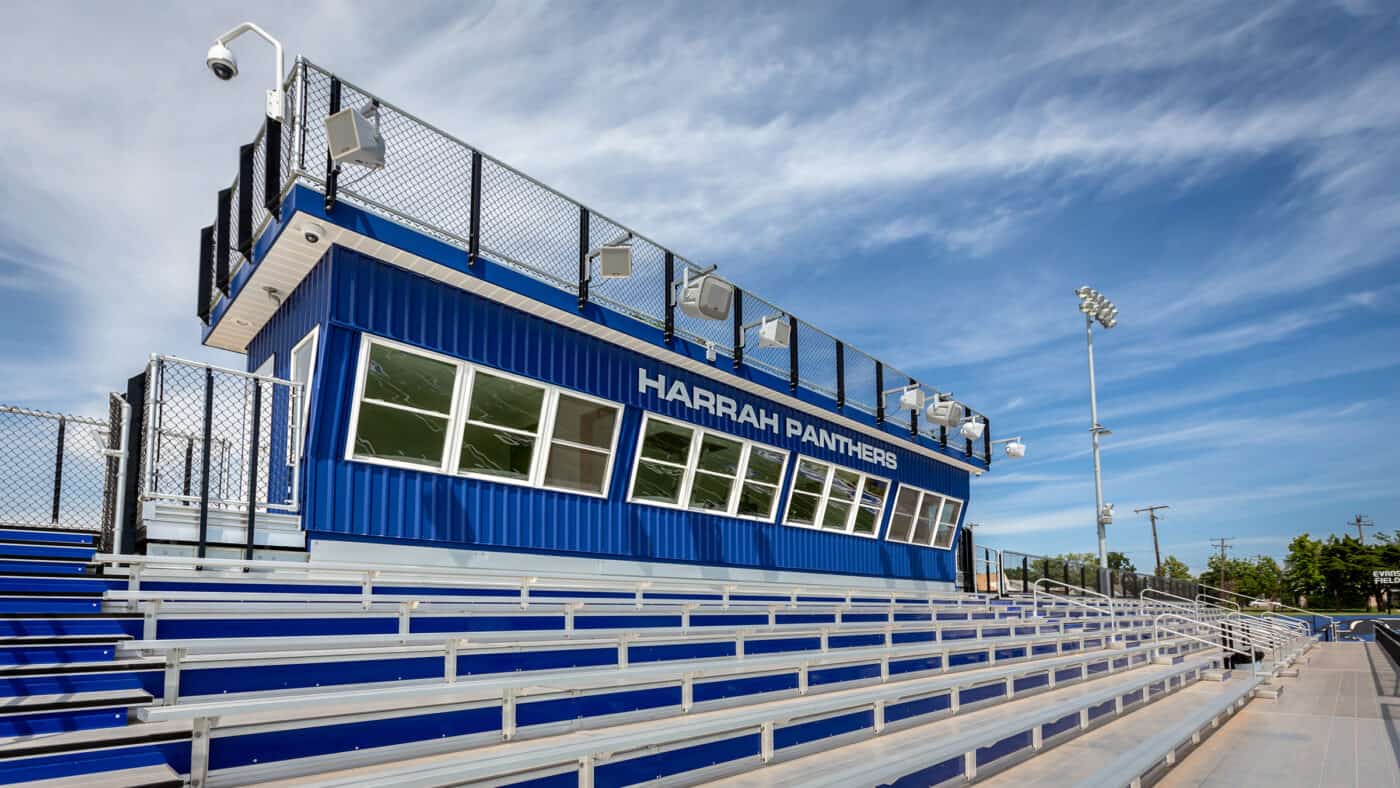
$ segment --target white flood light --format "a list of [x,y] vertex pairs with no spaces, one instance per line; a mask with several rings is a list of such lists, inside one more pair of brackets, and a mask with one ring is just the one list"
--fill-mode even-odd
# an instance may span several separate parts
[[940,399],[929,405],[926,411],[927,418],[933,425],[952,428],[958,426],[964,416],[963,406],[951,399],[944,400]]
[[898,406],[901,410],[917,411],[923,408],[925,403],[925,394],[923,390],[917,387],[908,387],[903,390],[900,395]]
[[965,439],[972,441],[976,441],[981,439],[985,431],[985,423],[973,417],[961,423],[959,430]]
[[707,273],[691,278],[687,269],[677,304],[684,313],[696,318],[712,320],[726,320],[729,314],[733,298],[733,286],[717,277]]
[[790,345],[791,326],[788,321],[779,317],[774,316],[763,318],[760,322],[758,329],[759,343],[759,348],[786,348]]
[[599,266],[599,276],[603,279],[618,279],[627,278],[632,275],[632,249],[630,245],[619,244],[615,245],[605,245],[599,248],[598,254]]
[[280,122],[284,119],[286,102],[282,84],[285,74],[283,47],[280,42],[258,26],[250,22],[244,22],[218,37],[208,51],[205,64],[220,81],[230,81],[238,75],[239,71],[236,57],[228,46],[232,41],[249,32],[253,33],[268,42],[275,49],[275,71],[273,88],[267,91],[265,112],[268,117]]
[[350,163],[374,169],[382,168],[385,163],[385,144],[376,122],[371,122],[363,111],[351,108],[342,110],[326,118],[325,123],[328,149],[331,159],[335,164]]
[[1024,458],[1026,451],[1026,447],[1022,440],[1021,435],[1009,438],[1001,439],[992,441],[992,445],[1004,444],[1004,449],[1005,455],[1009,458],[1015,459]]

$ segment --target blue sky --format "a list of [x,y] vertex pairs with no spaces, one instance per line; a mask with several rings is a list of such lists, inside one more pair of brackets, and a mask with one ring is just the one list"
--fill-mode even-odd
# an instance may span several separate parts
[[982,541],[1038,554],[1095,547],[1083,330],[1072,289],[1090,283],[1120,305],[1120,326],[1097,337],[1101,421],[1114,430],[1103,451],[1105,493],[1119,510],[1109,543],[1150,567],[1151,534],[1132,508],[1168,503],[1163,549],[1202,569],[1211,536],[1236,536],[1236,555],[1281,554],[1295,532],[1332,533],[1359,511],[1388,531],[1400,528],[1400,15],[1394,4],[1353,2],[1120,4],[730,3],[397,4],[389,15],[382,3],[31,4],[7,8],[0,177],[0,401],[93,413],[152,350],[239,364],[242,360],[200,348],[193,309],[196,232],[213,214],[214,192],[236,172],[236,149],[256,128],[271,55],[252,40],[239,46],[244,75],[227,85],[210,78],[201,59],[213,36],[247,17],[274,31],[287,45],[698,261],[718,263],[731,278],[988,413],[1000,435],[1023,434],[1030,454],[975,482],[969,519],[983,524]]

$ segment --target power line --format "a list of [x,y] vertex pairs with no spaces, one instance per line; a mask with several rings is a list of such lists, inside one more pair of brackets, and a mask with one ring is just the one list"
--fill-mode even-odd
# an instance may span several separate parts
[[1171,507],[1168,505],[1154,505],[1142,508],[1135,509],[1134,512],[1140,514],[1144,512],[1148,513],[1150,518],[1153,538],[1156,569],[1155,574],[1160,577],[1163,573],[1157,530],[1157,510],[1164,510]]
[[1366,515],[1358,514],[1352,520],[1347,522],[1346,525],[1357,527],[1358,538],[1363,545],[1364,543],[1364,533],[1363,529],[1366,527],[1375,527],[1374,521]]
[[1211,538],[1212,545],[1218,547],[1220,551],[1219,578],[1219,587],[1225,590],[1225,574],[1226,564],[1225,551],[1234,547],[1228,543],[1234,541],[1236,537]]

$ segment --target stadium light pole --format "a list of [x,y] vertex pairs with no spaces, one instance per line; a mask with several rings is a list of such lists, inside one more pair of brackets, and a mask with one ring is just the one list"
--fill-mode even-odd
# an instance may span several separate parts
[[1084,286],[1074,291],[1080,300],[1079,310],[1085,317],[1091,415],[1091,433],[1099,560],[1100,592],[1109,593],[1110,580],[1108,573],[1106,542],[1106,525],[1112,522],[1112,505],[1104,502],[1102,487],[1100,452],[1100,438],[1111,433],[1099,423],[1097,415],[1096,389],[1093,350],[1093,325],[1096,320],[1105,330],[1116,326],[1117,308],[1105,297],[1094,289]]

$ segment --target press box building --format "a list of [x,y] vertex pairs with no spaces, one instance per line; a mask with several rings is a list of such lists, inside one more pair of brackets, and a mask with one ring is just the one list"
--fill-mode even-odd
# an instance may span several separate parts
[[[161,359],[145,393],[149,443],[141,480],[145,550],[284,557],[510,567],[748,579],[840,574],[886,584],[953,585],[972,475],[988,470],[992,438],[984,416],[975,442],[952,426],[931,426],[923,405],[941,402],[935,389],[848,345],[672,251],[307,62],[298,62],[289,85],[289,117],[267,125],[240,154],[239,177],[219,194],[215,221],[201,233],[199,308],[205,345],[246,354],[247,371],[292,383],[262,393],[256,406],[264,416],[254,452],[253,533],[176,520],[151,505],[161,491],[208,477],[216,510],[221,500],[218,434],[180,441],[169,406],[180,397],[172,360]],[[383,167],[337,164],[327,156],[327,117],[354,108],[383,135]],[[703,278],[734,290],[724,319],[710,319],[678,306],[679,291]],[[245,480],[226,493],[235,509]]]

